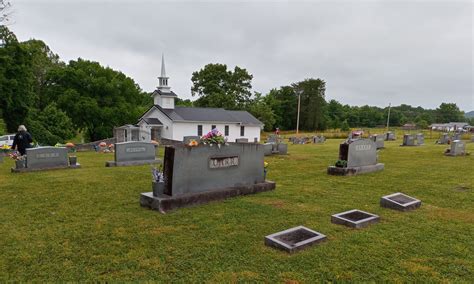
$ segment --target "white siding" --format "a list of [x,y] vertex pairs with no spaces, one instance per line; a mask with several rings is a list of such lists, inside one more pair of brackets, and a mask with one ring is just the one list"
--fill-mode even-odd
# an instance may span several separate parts
[[[173,138],[173,123],[167,116],[157,109],[156,108],[152,108],[151,110],[144,115],[144,117],[149,118],[156,118],[160,120],[162,122],[163,126],[161,130],[161,137],[163,138],[172,140]],[[147,132],[150,132],[149,128]]]
[[245,131],[244,136],[240,136],[240,124],[209,123],[189,122],[175,122],[173,128],[173,140],[182,141],[184,136],[194,136],[198,135],[198,125],[202,125],[202,136],[212,130],[211,129],[212,125],[216,125],[216,128],[225,136],[225,125],[229,125],[229,135],[225,137],[227,137],[229,142],[235,142],[235,139],[240,138],[248,138],[249,142],[253,142],[255,137],[260,142],[260,127],[256,126],[245,126]]

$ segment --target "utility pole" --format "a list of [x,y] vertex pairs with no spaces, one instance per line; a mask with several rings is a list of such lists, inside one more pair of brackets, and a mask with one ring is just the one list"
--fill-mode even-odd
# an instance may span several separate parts
[[391,103],[389,103],[388,115],[387,120],[387,133],[389,129],[389,121],[390,117]]
[[299,127],[300,111],[300,101],[301,91],[298,91],[298,102],[297,117],[296,133],[297,135],[299,132]]

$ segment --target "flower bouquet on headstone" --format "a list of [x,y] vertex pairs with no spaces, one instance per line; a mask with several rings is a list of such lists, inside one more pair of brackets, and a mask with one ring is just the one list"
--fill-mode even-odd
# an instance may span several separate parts
[[341,168],[346,168],[347,166],[347,161],[345,160],[338,160],[337,162],[336,160],[335,166]]
[[217,145],[220,149],[221,145],[227,145],[227,139],[216,129],[218,128],[215,128],[210,131],[210,132],[203,136],[201,138],[202,143],[205,145],[209,144],[210,146]]
[[161,172],[161,167],[160,165],[160,169],[155,168],[157,167],[152,167],[151,172],[152,170],[152,178],[153,182],[164,182],[164,175],[162,171]]

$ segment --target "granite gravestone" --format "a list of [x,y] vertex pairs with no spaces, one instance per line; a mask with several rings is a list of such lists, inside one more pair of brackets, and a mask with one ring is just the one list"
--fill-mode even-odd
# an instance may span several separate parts
[[115,143],[115,151],[114,156],[115,160],[106,162],[106,167],[121,166],[139,165],[161,163],[162,160],[156,159],[157,149],[153,143],[147,142],[129,141],[131,142],[127,142]]
[[376,146],[377,149],[381,149],[384,148],[384,140],[385,142],[384,136],[376,134],[372,135],[371,135],[370,139],[375,142]]
[[269,135],[268,140],[267,138],[267,143],[264,144],[264,155],[267,156],[275,154],[284,155],[288,154],[287,153],[288,145],[282,142],[282,140],[279,136],[275,135]]
[[317,244],[325,240],[326,240],[326,236],[320,233],[310,229],[303,226],[299,226],[293,228],[272,234],[265,237],[264,240],[265,245],[283,250],[289,253],[292,253],[305,248],[312,245]]
[[234,143],[220,147],[204,145],[189,147],[182,145],[166,147],[163,167],[164,183],[163,194],[156,196],[151,192],[142,193],[139,201],[142,206],[157,210],[163,213],[176,208],[194,205],[225,198],[271,190],[275,188],[275,182],[264,181],[264,148],[262,144],[248,143]]
[[200,136],[184,136],[183,138],[183,142],[184,144],[188,144],[193,140],[197,142],[201,141],[200,140]]
[[452,141],[457,140],[462,140],[462,134],[458,132],[457,132],[453,134]]
[[448,143],[450,140],[448,133],[443,133],[440,138],[437,142],[439,144],[448,144]]
[[419,133],[416,135],[417,145],[424,145],[424,134],[420,133]]
[[459,140],[455,140],[451,142],[450,149],[449,149],[444,153],[448,156],[462,156],[466,155],[465,144],[463,141]]
[[379,171],[384,169],[384,164],[377,162],[377,151],[375,142],[369,139],[357,139],[355,140],[348,140],[340,144],[339,153],[339,160],[336,166],[330,166],[327,170],[328,174],[333,175],[353,175],[372,172]]
[[392,141],[396,140],[395,134],[392,132],[387,132],[385,135],[385,140],[388,141]]
[[322,135],[318,136],[313,136],[312,140],[313,140],[312,142],[316,144],[323,143],[325,142],[326,138]]
[[18,167],[10,169],[13,172],[21,172],[36,171],[52,169],[71,168],[77,168],[81,166],[77,163],[74,165],[70,165],[68,155],[68,149],[64,147],[54,147],[49,146],[45,147],[32,148],[26,149],[26,158],[25,167]]
[[403,144],[400,146],[416,146],[415,141],[415,136],[411,134],[405,134],[403,138]]

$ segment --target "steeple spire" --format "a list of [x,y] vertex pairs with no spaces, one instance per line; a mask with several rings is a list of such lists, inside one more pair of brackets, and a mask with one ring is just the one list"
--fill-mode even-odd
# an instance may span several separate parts
[[164,54],[162,52],[162,56],[161,71],[161,77],[165,78],[166,77],[165,64],[164,58]]
[[157,89],[164,93],[168,93],[170,92],[170,88],[168,85],[168,81],[169,77],[166,76],[165,63],[164,58],[164,54],[162,54],[161,70],[161,74],[158,78],[159,80],[159,84]]

